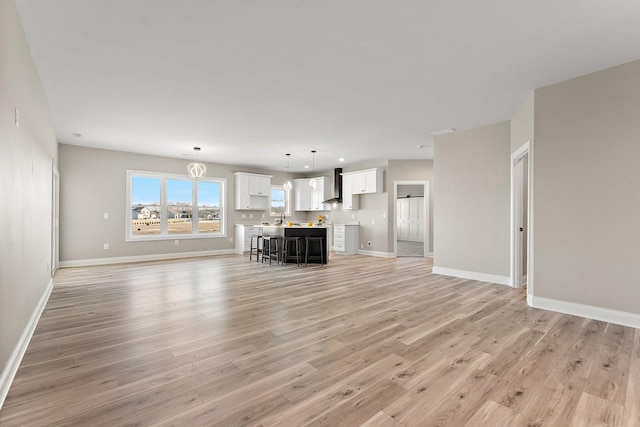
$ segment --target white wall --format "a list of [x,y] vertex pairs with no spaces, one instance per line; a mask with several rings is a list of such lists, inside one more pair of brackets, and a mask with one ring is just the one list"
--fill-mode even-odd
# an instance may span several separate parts
[[640,225],[640,168],[637,163],[640,156],[640,60],[535,90],[535,144],[533,172],[534,195],[534,296],[640,314]]
[[489,281],[508,282],[509,270],[510,154],[510,126],[509,121],[439,137],[435,140],[434,168],[435,190],[437,198],[434,208],[434,270],[445,269],[491,276],[483,278]]
[[[5,375],[11,368],[7,363],[12,353],[19,344],[23,332],[50,282],[52,169],[57,163],[57,145],[51,117],[43,90],[29,51],[14,3],[10,0],[0,0],[0,206],[4,207],[0,226],[0,342],[0,367]],[[14,110],[17,106],[19,110],[19,127],[15,126]],[[8,385],[0,383],[0,406],[2,402],[3,386]]]

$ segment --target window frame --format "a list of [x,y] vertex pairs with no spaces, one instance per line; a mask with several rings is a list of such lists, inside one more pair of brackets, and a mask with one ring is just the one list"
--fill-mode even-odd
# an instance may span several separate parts
[[290,217],[291,215],[291,190],[284,189],[282,185],[271,185],[269,195],[269,203],[268,208],[270,217],[278,217],[281,215],[272,212],[272,205],[273,199],[272,195],[273,190],[280,190],[285,192],[285,213],[284,211],[285,216]]
[[[193,178],[186,175],[145,171],[126,169],[126,189],[125,242],[173,240],[215,238],[227,238],[227,178],[216,177]],[[160,199],[159,203],[161,215],[161,221],[160,234],[150,235],[132,235],[132,186],[134,177],[152,178],[160,179]],[[188,234],[168,234],[168,213],[167,181],[171,179],[191,181],[192,187],[192,232]],[[198,182],[205,182],[218,183],[220,187],[220,232],[200,233],[199,228]]]

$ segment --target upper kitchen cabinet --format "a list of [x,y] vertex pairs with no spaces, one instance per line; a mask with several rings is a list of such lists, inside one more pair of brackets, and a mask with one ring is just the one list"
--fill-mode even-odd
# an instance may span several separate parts
[[295,211],[316,211],[329,210],[329,207],[324,202],[332,197],[331,185],[331,181],[329,177],[316,177],[316,187],[314,190],[310,185],[311,178],[294,180],[294,194],[295,198],[294,207]]
[[379,168],[374,168],[365,170],[343,173],[343,177],[350,177],[349,179],[351,183],[351,191],[354,195],[358,194],[381,193],[383,192],[383,174],[384,170]]
[[269,200],[271,188],[271,180],[272,176],[239,172],[234,173],[236,181],[236,210],[266,210],[269,205]]
[[343,210],[355,210],[359,209],[359,197],[354,197],[352,185],[354,175],[343,174],[342,184],[342,188]]

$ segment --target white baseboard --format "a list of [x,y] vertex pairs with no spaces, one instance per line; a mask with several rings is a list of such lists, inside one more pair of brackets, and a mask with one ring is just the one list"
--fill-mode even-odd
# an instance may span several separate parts
[[177,253],[158,254],[133,256],[106,258],[77,260],[61,261],[59,262],[60,268],[77,267],[112,264],[150,261],[197,257],[205,256],[235,254],[235,249],[231,249],[200,251]]
[[432,271],[435,274],[444,275],[480,281],[510,286],[510,277],[508,276],[495,275],[477,272],[468,271],[448,268],[433,266]]
[[640,314],[626,312],[599,307],[541,297],[537,296],[533,296],[529,305],[533,307],[577,316],[617,324],[634,328],[640,329]]
[[396,256],[393,253],[377,251],[368,250],[360,249],[359,251],[358,249],[358,254],[363,255],[386,258],[392,258]]
[[47,286],[30,317],[25,327],[0,376],[0,410],[1,410],[10,388],[12,382],[15,376],[42,313],[45,307],[53,288],[53,282],[51,279]]

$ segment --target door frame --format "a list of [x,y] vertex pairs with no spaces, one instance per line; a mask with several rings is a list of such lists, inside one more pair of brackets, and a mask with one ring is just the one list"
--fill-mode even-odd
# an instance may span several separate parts
[[59,172],[54,164],[52,171],[52,176],[51,219],[51,277],[53,277],[59,265],[59,191],[60,187],[59,178]]
[[[532,152],[532,145],[530,139],[511,155],[511,204],[510,241],[510,285],[515,288],[522,288],[522,277],[526,273],[527,281],[527,303],[531,305],[533,290],[533,258],[532,253],[533,243],[532,238],[533,234],[532,211],[533,205]],[[522,258],[518,242],[519,233],[517,216],[519,211],[517,203],[519,193],[519,189],[517,185],[517,162],[528,154],[527,161],[527,255],[527,267],[526,272],[518,271],[518,260]]]
[[417,181],[394,181],[393,204],[393,219],[392,223],[393,231],[393,254],[397,259],[397,218],[398,216],[397,207],[398,185],[423,185],[424,189],[423,205],[425,225],[423,237],[424,241],[423,257],[427,257],[431,256],[429,244],[430,232],[430,219],[429,210],[430,204],[429,181],[425,180],[421,180]]

